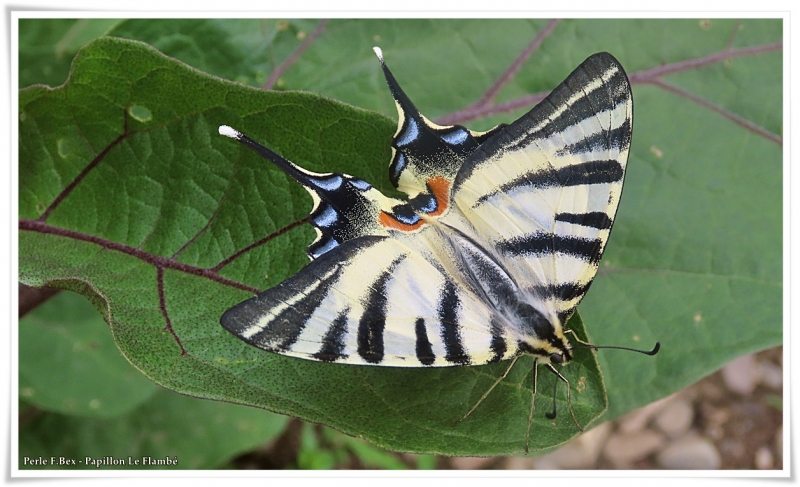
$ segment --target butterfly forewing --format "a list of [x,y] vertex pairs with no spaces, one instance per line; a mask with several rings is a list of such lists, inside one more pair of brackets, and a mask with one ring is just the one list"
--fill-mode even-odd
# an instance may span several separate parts
[[608,238],[620,198],[631,139],[632,103],[629,83],[620,65],[610,55],[602,53],[591,57],[575,71],[541,103],[520,119],[501,130],[468,158],[456,177],[453,188],[453,202],[470,223],[476,239],[488,242],[505,266],[523,288],[545,299],[552,299],[557,312],[567,314],[575,308],[593,279]]
[[470,290],[396,239],[381,237],[363,237],[345,243],[315,260],[290,279],[250,300],[233,307],[223,315],[221,321],[224,327],[250,344],[269,351],[302,358],[341,363],[418,367],[480,364],[505,359],[516,351],[508,346],[498,350],[497,341],[502,339],[502,330],[491,327],[496,321],[490,308]]

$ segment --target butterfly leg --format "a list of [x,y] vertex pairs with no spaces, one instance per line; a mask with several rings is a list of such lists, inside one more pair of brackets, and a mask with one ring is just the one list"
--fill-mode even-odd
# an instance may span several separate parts
[[590,348],[594,348],[595,346],[594,344],[587,342],[585,342],[579,338],[578,339],[578,334],[576,333],[572,330],[564,330],[564,334],[566,335],[568,333],[574,338],[576,342],[580,343],[580,344]]
[[564,334],[571,334],[575,340],[576,341],[582,345],[590,347],[593,347],[594,345],[590,343],[584,341],[580,339],[576,333],[572,330],[570,329],[566,329],[565,331],[564,329]]
[[[577,420],[572,406],[571,399],[571,393],[569,381],[561,374],[550,364],[546,364],[546,365],[550,371],[551,371],[562,381],[566,384],[567,388],[567,400],[569,409],[573,420],[576,425],[582,433],[584,429]],[[552,413],[548,413],[547,416],[550,419],[554,419],[556,416],[555,399],[555,387],[554,389],[554,409]]]
[[533,416],[535,407],[534,403],[535,399],[537,386],[538,364],[537,360],[534,357],[533,370],[533,383],[531,399],[531,403],[527,427],[526,432],[526,442],[525,449],[526,455],[529,451],[529,439]]
[[457,420],[455,424],[458,424],[468,417],[481,403],[491,392],[508,374],[513,367],[520,355],[516,355],[513,359],[510,364],[505,371],[492,385],[481,397],[477,402],[461,419]]

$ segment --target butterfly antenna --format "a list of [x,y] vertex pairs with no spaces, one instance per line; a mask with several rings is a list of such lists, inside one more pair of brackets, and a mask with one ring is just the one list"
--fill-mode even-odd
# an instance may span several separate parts
[[578,343],[584,346],[582,347],[574,347],[577,348],[591,348],[596,350],[601,349],[617,349],[631,351],[644,354],[650,356],[656,355],[660,349],[660,342],[657,342],[652,350],[645,350],[627,347],[617,346],[609,346],[597,345],[586,342],[582,340],[571,330],[565,330],[565,333],[570,333]]

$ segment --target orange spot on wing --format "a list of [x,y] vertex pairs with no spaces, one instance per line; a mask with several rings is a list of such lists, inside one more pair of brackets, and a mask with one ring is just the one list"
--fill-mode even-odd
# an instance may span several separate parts
[[445,178],[440,176],[429,178],[427,184],[431,191],[437,203],[437,209],[429,214],[431,216],[439,216],[449,207],[449,201],[451,185],[450,181]]
[[419,229],[425,222],[421,220],[414,224],[408,224],[398,221],[394,216],[382,210],[379,216],[379,221],[382,226],[386,228],[390,228],[402,231],[413,231]]
[[[436,210],[426,215],[434,217],[440,216],[449,206],[449,202],[451,183],[448,179],[440,176],[436,176],[427,180],[427,185],[436,201]],[[380,224],[384,227],[407,232],[414,231],[422,227],[426,223],[424,219],[420,219],[417,223],[411,224],[403,223],[390,213],[383,211],[382,210],[378,218]]]

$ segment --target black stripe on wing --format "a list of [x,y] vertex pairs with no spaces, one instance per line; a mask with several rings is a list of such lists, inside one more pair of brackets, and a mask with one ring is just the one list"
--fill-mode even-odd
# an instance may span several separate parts
[[[313,261],[292,277],[272,288],[227,310],[220,319],[221,325],[232,334],[252,345],[269,351],[278,352],[286,351],[294,344],[305,327],[308,320],[326,297],[332,286],[336,284],[341,274],[345,262],[364,250],[383,240],[387,237],[365,236],[356,240],[352,240],[338,247],[336,251],[328,253]],[[260,320],[272,313],[276,315],[261,325]],[[334,350],[338,348],[334,340],[328,351]]]
[[[480,146],[465,162],[454,181],[454,192],[483,164],[503,153],[524,149],[539,139],[546,139],[604,111],[611,110],[622,104],[631,102],[630,84],[622,67],[614,57],[607,53],[599,53],[590,57],[570,74],[564,82],[553,90],[548,97],[515,122],[496,132],[493,137]],[[585,152],[588,147],[627,149],[630,144],[631,128],[630,121],[624,121],[621,127],[611,130],[607,129],[586,137],[584,142],[565,149],[572,153]]]
[[508,349],[508,345],[506,341],[503,326],[501,322],[493,315],[491,323],[492,335],[490,344],[490,348],[493,354],[487,362],[488,363],[494,363],[503,359]]
[[577,298],[581,298],[588,290],[591,284],[591,280],[588,284],[570,283],[565,283],[535,286],[528,288],[528,291],[543,300],[547,300],[552,298],[556,298],[566,302],[571,301]]
[[[561,302],[562,306],[557,307],[561,309],[557,312],[560,323],[565,324],[567,320],[574,312],[577,307],[577,303],[581,300],[591,286],[592,280],[585,284],[575,283],[575,282],[535,286],[528,288],[529,292],[544,301],[555,299]],[[568,304],[568,307],[563,306]]]
[[552,187],[568,187],[619,182],[623,180],[625,172],[624,168],[617,160],[601,160],[574,164],[557,169],[549,167],[541,171],[524,174],[504,184],[500,185],[497,189],[478,198],[474,206],[484,203],[497,195],[512,192],[517,189],[527,187],[541,189]]
[[463,346],[460,326],[458,318],[458,311],[460,307],[460,302],[456,285],[448,279],[445,283],[439,298],[439,305],[438,309],[439,319],[441,326],[441,337],[445,347],[445,359],[452,364],[463,365],[468,365],[471,361],[469,356]]
[[359,319],[357,335],[358,353],[366,362],[375,364],[382,363],[384,356],[384,333],[386,324],[387,300],[387,286],[397,265],[406,258],[406,255],[401,255],[393,261],[389,268],[383,271],[378,278],[370,287],[370,294],[363,300],[364,312]]
[[348,357],[344,354],[345,346],[344,339],[347,332],[348,315],[351,308],[345,308],[331,324],[322,340],[322,346],[319,352],[313,354],[312,357],[318,360],[326,362],[334,362]]
[[613,148],[622,151],[629,149],[632,138],[632,120],[629,118],[622,122],[619,126],[602,132],[597,132],[565,146],[554,153],[558,156],[577,155],[598,150]]
[[436,357],[433,351],[432,344],[428,336],[424,318],[417,318],[415,325],[415,330],[416,342],[415,351],[417,359],[424,365],[431,365],[435,362]]
[[558,213],[555,217],[555,221],[559,221],[576,224],[582,226],[595,228],[601,230],[611,228],[613,222],[605,212],[589,212],[587,213]]
[[501,251],[513,256],[526,255],[545,255],[559,253],[575,256],[597,266],[601,257],[602,241],[598,239],[587,239],[579,237],[540,232],[505,240],[498,241],[496,247]]

